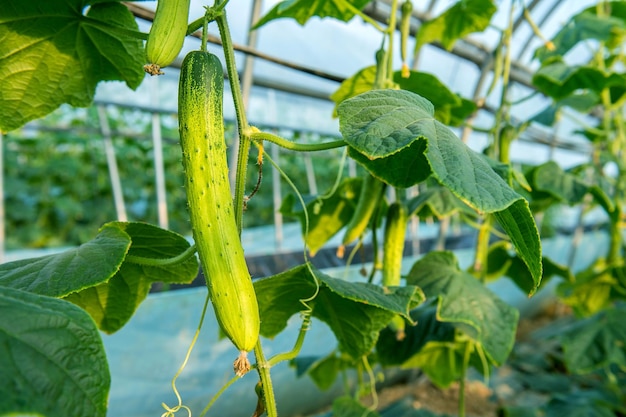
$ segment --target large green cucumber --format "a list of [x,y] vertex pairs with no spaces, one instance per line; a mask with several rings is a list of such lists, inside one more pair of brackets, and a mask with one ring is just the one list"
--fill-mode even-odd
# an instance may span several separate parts
[[229,183],[222,109],[224,81],[222,65],[217,57],[207,52],[192,51],[185,57],[181,69],[179,91],[179,127],[186,181],[186,191],[193,234],[216,316],[222,330],[242,353],[252,350],[258,341],[260,324],[258,305],[235,220],[233,202]]

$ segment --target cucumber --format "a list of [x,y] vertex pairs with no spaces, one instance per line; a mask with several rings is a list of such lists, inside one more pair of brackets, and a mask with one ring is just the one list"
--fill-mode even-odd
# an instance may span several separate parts
[[257,301],[234,216],[234,210],[229,181],[222,109],[224,81],[223,69],[218,57],[207,52],[193,50],[185,57],[181,69],[179,89],[179,128],[186,182],[186,191],[193,234],[217,320],[222,330],[242,354],[235,362],[235,372],[241,376],[250,369],[246,354],[255,347],[259,337],[260,321]]
[[[383,250],[382,284],[384,287],[393,286],[399,286],[401,282],[401,271],[406,232],[408,221],[408,211],[404,204],[395,201],[388,209],[387,213],[384,233]],[[405,320],[400,315],[394,316],[389,324],[390,329],[395,332],[397,340],[402,341],[405,337]]]
[[406,207],[400,202],[395,202],[388,207],[384,232],[383,251],[383,271],[382,284],[385,286],[400,286],[402,262],[406,231],[408,223],[408,212]]
[[145,47],[146,56],[148,64],[144,66],[144,70],[151,75],[159,75],[163,74],[161,68],[169,65],[176,59],[182,48],[186,34],[190,4],[190,0],[158,0],[155,15],[148,37]]
[[348,224],[343,238],[342,245],[347,245],[351,243],[365,232],[374,212],[376,207],[380,202],[384,187],[384,183],[367,172],[363,181],[355,210],[353,216]]
[[410,26],[413,8],[412,0],[405,0],[401,7],[401,19],[400,26],[401,44],[400,48],[402,65],[402,69],[401,74],[403,78],[407,78],[410,76],[410,72],[409,68],[407,64],[407,47],[408,41],[410,34]]

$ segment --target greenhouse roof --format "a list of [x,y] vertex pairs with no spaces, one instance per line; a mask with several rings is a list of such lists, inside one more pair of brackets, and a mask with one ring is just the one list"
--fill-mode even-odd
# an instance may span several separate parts
[[[243,71],[245,56],[257,57],[253,64],[254,87],[249,104],[249,117],[254,123],[317,131],[329,134],[338,134],[338,121],[331,117],[334,105],[328,98],[339,86],[339,82],[371,64],[381,41],[380,32],[361,18],[355,17],[346,22],[331,18],[312,17],[303,26],[293,19],[280,19],[270,22],[256,31],[256,45],[248,47],[250,18],[255,1],[231,0],[227,7],[233,40],[238,49],[250,52],[236,54],[238,68]],[[528,120],[552,102],[541,94],[532,94],[531,71],[540,65],[532,53],[548,39],[552,39],[570,18],[594,3],[588,0],[565,1],[553,0],[535,0],[526,2],[501,2],[488,27],[484,31],[471,34],[445,48],[439,43],[424,46],[412,65],[417,70],[435,75],[452,91],[470,100],[482,99],[491,82],[494,56],[511,13],[514,21],[510,44],[513,63],[511,73],[511,100],[518,103],[511,112],[517,120]],[[177,73],[170,69],[163,78],[146,80],[135,93],[119,83],[100,84],[97,100],[159,108],[174,112],[176,108]],[[565,165],[581,162],[581,156],[570,149],[586,150],[584,139],[575,140],[575,124],[565,119],[557,127],[559,139],[562,143],[560,157]],[[431,0],[415,2],[412,25],[413,34],[423,22],[446,11],[455,2]],[[481,111],[476,120],[477,125],[489,123],[493,109],[498,107],[501,89],[498,84],[486,98],[486,111]],[[375,0],[363,8],[366,14],[379,21],[387,21],[391,0]],[[533,157],[533,161],[555,157],[543,147],[540,153],[520,142],[515,153],[521,161]],[[137,2],[130,9],[149,20],[138,18],[142,32],[149,30],[150,11],[155,8],[156,2]],[[552,127],[534,126],[525,134],[533,141],[550,142],[554,131]],[[566,57],[573,62],[583,62],[590,57],[584,45],[573,49]],[[486,146],[486,139],[474,131],[468,143],[477,150]],[[202,1],[192,0],[190,17],[202,14]],[[261,1],[261,16],[271,10],[279,1]],[[183,52],[198,48],[199,39],[187,39]],[[526,17],[525,13],[538,28],[544,40],[539,38]],[[226,117],[234,117],[234,111],[226,101]],[[209,26],[209,32],[218,40],[217,27]],[[219,45],[210,49],[219,56],[223,56]],[[416,42],[411,37],[409,51]],[[401,62],[398,51],[396,61]]]

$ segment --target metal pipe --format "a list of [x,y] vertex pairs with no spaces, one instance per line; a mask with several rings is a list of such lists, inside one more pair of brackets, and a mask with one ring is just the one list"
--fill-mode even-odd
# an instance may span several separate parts
[[114,147],[112,141],[111,132],[104,106],[97,106],[99,120],[101,131],[103,138],[104,147],[109,173],[117,217],[118,221],[128,221],[124,200],[121,182],[118,168],[116,160]]
[[161,124],[161,119],[159,113],[152,113],[152,128],[153,150],[153,160],[155,172],[155,177],[157,201],[157,206],[158,222],[160,227],[165,229],[169,228],[167,201],[167,195],[165,179],[165,175],[163,151]]

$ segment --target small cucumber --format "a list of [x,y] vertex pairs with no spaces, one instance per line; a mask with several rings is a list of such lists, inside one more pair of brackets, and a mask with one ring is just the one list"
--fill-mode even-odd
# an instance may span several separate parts
[[144,70],[151,75],[158,75],[163,74],[161,68],[169,65],[176,59],[182,48],[187,30],[188,19],[190,4],[190,0],[158,0],[155,15],[148,37],[145,47],[146,56],[148,64],[144,66]]
[[388,207],[384,232],[383,253],[383,271],[382,284],[385,286],[396,286],[400,285],[403,253],[405,242],[406,231],[408,222],[408,212],[406,207],[400,202],[395,202]]
[[410,75],[410,71],[408,66],[406,62],[407,60],[407,45],[410,34],[410,26],[413,8],[412,0],[405,0],[402,5],[401,8],[400,35],[401,35],[401,50],[402,70],[401,74],[403,78],[408,78]]
[[[392,286],[399,286],[401,281],[401,271],[406,232],[408,221],[408,211],[405,205],[399,202],[395,202],[388,207],[384,232],[383,251],[382,285],[385,287]],[[405,320],[401,316],[395,315],[389,324],[390,329],[396,333],[396,340],[403,340],[405,337]]]
[[242,354],[235,363],[235,372],[241,376],[251,368],[246,353],[253,349],[258,341],[260,325],[258,305],[235,220],[233,204],[229,182],[222,110],[224,81],[223,69],[218,57],[207,52],[192,51],[185,57],[181,69],[179,89],[179,128],[186,182],[186,190],[193,235],[206,279],[213,307],[220,327]]
[[347,226],[343,239],[342,244],[347,245],[351,243],[364,233],[371,219],[376,207],[380,202],[384,187],[384,183],[367,172],[363,181],[355,210],[353,215]]

